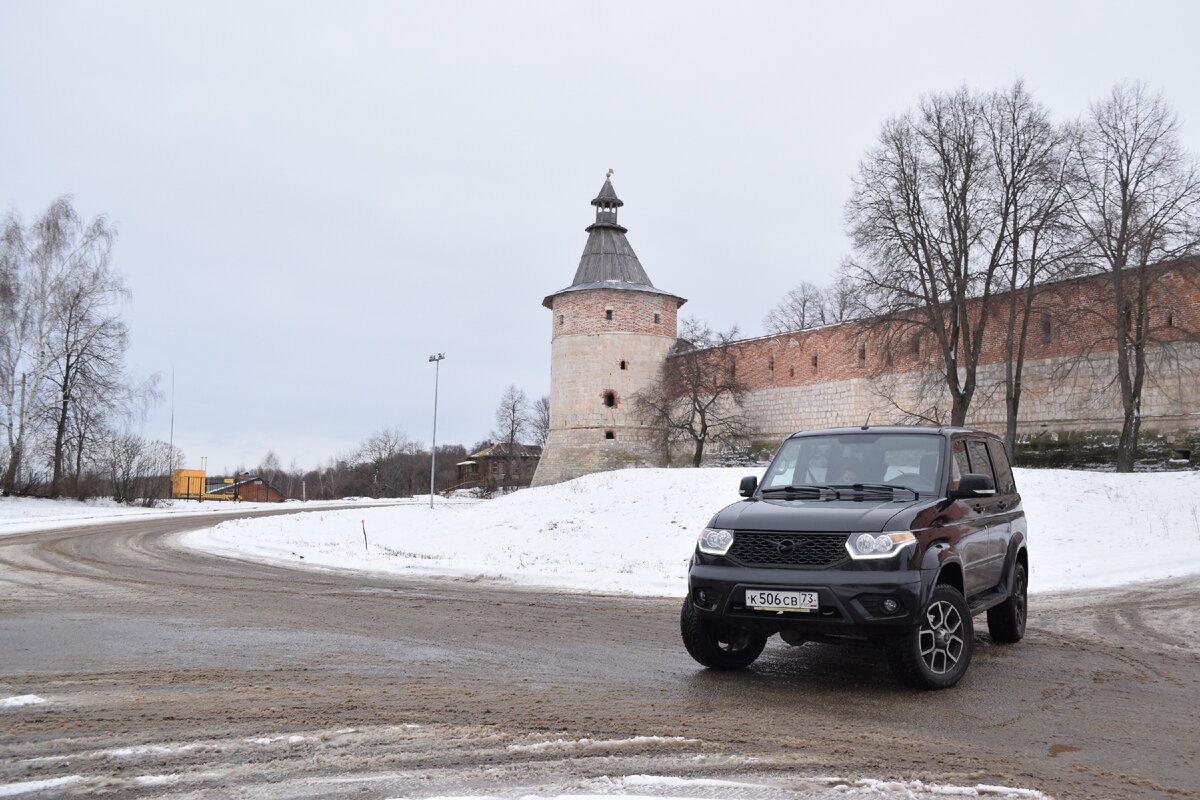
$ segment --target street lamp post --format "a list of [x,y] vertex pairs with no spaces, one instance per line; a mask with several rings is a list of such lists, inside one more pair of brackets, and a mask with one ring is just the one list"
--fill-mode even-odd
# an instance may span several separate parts
[[430,496],[430,507],[433,508],[434,502],[435,486],[436,464],[436,438],[437,418],[438,384],[440,373],[440,361],[446,358],[442,352],[429,357],[429,361],[435,363],[435,383],[433,429],[431,455]]

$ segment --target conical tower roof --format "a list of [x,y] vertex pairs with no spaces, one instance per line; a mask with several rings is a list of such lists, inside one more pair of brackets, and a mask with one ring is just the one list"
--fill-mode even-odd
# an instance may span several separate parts
[[598,288],[625,289],[668,295],[654,286],[626,237],[627,229],[617,222],[617,210],[625,204],[617,195],[609,177],[607,177],[599,193],[590,203],[596,207],[596,221],[585,229],[589,235],[571,285],[546,298],[543,304],[550,308],[553,296],[569,291]]

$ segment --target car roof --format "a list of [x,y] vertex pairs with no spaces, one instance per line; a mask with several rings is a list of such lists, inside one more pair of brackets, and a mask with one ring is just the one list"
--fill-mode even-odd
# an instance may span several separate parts
[[841,435],[866,433],[881,434],[934,434],[948,437],[955,434],[977,434],[997,439],[993,433],[961,427],[921,425],[883,425],[867,426],[845,427],[809,430],[795,433],[787,438],[801,438],[820,435]]

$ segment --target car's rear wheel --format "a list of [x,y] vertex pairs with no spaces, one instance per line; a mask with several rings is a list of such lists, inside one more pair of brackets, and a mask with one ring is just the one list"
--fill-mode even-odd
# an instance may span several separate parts
[[942,584],[935,587],[918,626],[889,642],[889,652],[894,670],[902,678],[918,688],[929,689],[947,688],[956,684],[964,674],[970,662],[973,650],[973,625],[969,609],[961,593],[953,586]]
[[1013,591],[1006,601],[988,610],[987,621],[989,632],[994,641],[1004,643],[1014,643],[1022,640],[1025,630],[1027,607],[1027,575],[1024,565],[1019,562],[1014,564]]
[[708,668],[719,670],[731,670],[745,668],[755,661],[764,649],[768,637],[753,631],[703,617],[697,612],[690,599],[684,601],[680,621],[682,638],[689,653],[696,661]]

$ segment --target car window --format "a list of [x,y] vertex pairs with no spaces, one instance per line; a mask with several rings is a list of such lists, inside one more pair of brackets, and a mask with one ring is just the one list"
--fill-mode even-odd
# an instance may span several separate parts
[[988,448],[992,463],[996,473],[997,491],[1004,494],[1012,494],[1017,493],[1013,473],[1003,444],[996,440],[988,440]]
[[954,441],[953,446],[953,455],[951,461],[951,473],[949,487],[952,490],[957,488],[962,475],[971,471],[969,465],[964,442],[963,440],[959,439]]
[[967,440],[967,451],[970,459],[971,469],[972,473],[984,475],[991,478],[995,483],[995,476],[985,442],[978,440]]

